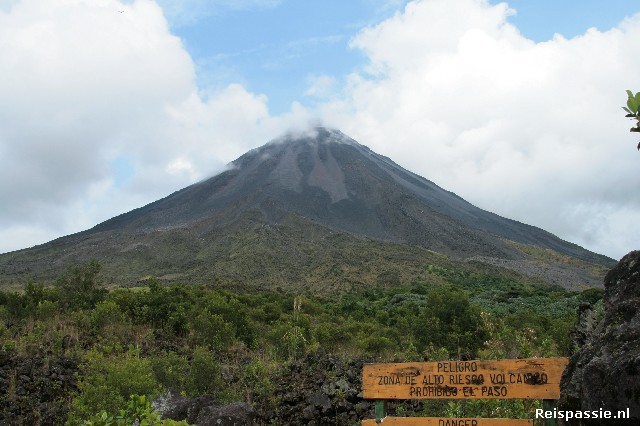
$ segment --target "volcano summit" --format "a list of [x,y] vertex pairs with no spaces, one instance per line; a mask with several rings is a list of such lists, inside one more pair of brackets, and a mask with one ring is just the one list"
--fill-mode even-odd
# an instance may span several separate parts
[[[233,161],[227,171],[183,189],[153,203],[103,222],[91,229],[32,248],[0,255],[0,285],[27,279],[47,280],[60,273],[66,265],[95,258],[102,263],[109,282],[119,285],[133,283],[150,276],[170,281],[212,282],[253,287],[273,286],[318,287],[325,280],[335,286],[346,283],[367,285],[385,271],[374,271],[373,264],[380,261],[396,272],[412,264],[424,264],[429,256],[479,261],[505,267],[570,287],[598,285],[602,277],[589,276],[589,265],[612,265],[612,260],[560,239],[545,231],[477,208],[456,195],[409,171],[336,130],[320,127],[306,134],[287,134],[245,154]],[[551,253],[573,261],[543,265],[544,271],[540,272],[540,253]],[[389,256],[401,259],[389,266]],[[570,275],[572,284],[563,283]]]

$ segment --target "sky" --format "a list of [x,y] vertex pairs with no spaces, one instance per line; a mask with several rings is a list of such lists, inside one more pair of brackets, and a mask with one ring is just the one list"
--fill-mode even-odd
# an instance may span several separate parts
[[0,0],[0,253],[25,248],[92,227],[109,218],[141,206],[224,170],[229,161],[285,132],[318,123],[337,128],[377,152],[483,209],[544,229],[588,249],[617,259],[640,246],[640,154],[636,149],[638,135],[628,132],[633,123],[624,117],[625,89],[640,91],[640,4],[631,1],[483,0],[325,0],[321,1],[267,0]]

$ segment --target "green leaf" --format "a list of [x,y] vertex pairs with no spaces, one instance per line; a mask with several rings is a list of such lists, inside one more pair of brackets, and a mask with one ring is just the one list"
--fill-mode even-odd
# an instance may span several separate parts
[[635,97],[629,97],[627,101],[627,105],[630,111],[635,114],[638,112],[638,108],[639,104],[638,101],[636,101]]
[[628,95],[628,97],[634,97],[633,92],[630,90],[626,90],[626,92]]
[[626,107],[622,107],[626,112],[632,114],[632,112]]
[[636,102],[637,105],[640,105],[640,92],[639,92],[635,94],[634,98]]

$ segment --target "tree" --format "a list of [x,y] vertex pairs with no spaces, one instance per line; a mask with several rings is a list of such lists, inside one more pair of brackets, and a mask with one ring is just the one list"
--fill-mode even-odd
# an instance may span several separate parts
[[211,350],[222,351],[227,350],[233,341],[235,335],[235,331],[233,326],[224,320],[222,316],[214,313],[206,308],[192,319],[193,340],[198,345],[205,346]]
[[445,348],[450,354],[467,355],[475,355],[486,340],[487,334],[481,319],[481,312],[479,306],[471,303],[467,294],[454,288],[444,287],[438,287],[429,291],[427,303],[413,321],[413,333],[419,350],[425,350],[430,344],[437,348]]
[[61,305],[66,309],[93,309],[97,303],[103,300],[107,293],[107,290],[101,287],[97,280],[97,276],[101,268],[101,266],[95,259],[85,263],[69,267],[65,274],[60,277],[56,280],[56,284],[60,289]]
[[[630,132],[640,132],[640,92],[637,92],[634,96],[633,91],[627,90],[628,98],[627,102],[627,106],[622,108],[627,112],[626,118],[628,117],[636,120],[636,125],[630,129]],[[640,151],[640,142],[637,147]]]

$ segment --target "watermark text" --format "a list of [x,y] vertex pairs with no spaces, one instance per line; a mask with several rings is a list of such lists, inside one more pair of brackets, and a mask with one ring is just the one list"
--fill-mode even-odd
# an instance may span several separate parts
[[630,419],[630,411],[628,407],[626,410],[613,411],[600,408],[599,410],[583,410],[573,411],[553,409],[554,410],[535,409],[535,418],[552,419],[563,419],[567,420],[572,419]]

